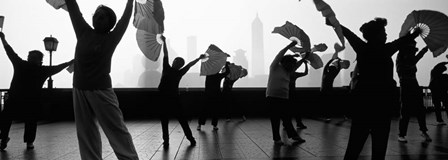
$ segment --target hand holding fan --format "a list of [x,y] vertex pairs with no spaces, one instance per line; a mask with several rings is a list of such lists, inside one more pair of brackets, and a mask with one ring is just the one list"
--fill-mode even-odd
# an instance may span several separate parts
[[446,51],[448,46],[448,17],[444,14],[440,12],[436,11],[428,10],[419,10],[417,11],[415,10],[409,14],[405,20],[401,28],[400,37],[402,37],[415,28],[420,28],[422,31],[420,35],[429,48],[430,51],[433,52],[433,56],[436,57]]
[[218,73],[225,64],[227,60],[227,57],[231,57],[226,53],[225,53],[220,49],[216,46],[212,44],[213,45],[210,45],[205,54],[207,57],[201,60],[201,69],[200,74],[201,76],[205,76],[214,74]]
[[322,13],[322,16],[326,18],[326,23],[327,23],[332,26],[336,33],[343,46],[345,46],[345,41],[344,36],[342,32],[342,29],[339,22],[336,18],[335,12],[332,9],[327,3],[322,0],[313,0],[314,4],[315,2],[316,9]]
[[[147,32],[154,32],[158,34],[163,33],[164,31],[164,24],[163,22],[165,18],[163,6],[161,1],[159,0],[137,0],[135,3],[135,9],[133,25],[138,29],[146,29],[144,28],[146,24],[146,23],[150,22],[152,27],[150,28],[156,28]],[[145,21],[142,19],[147,19],[150,21]],[[140,24],[143,23],[145,24]]]
[[309,63],[314,69],[318,69],[322,67],[323,67],[323,62],[319,55],[316,54],[312,52],[307,52],[309,53],[303,52],[296,52],[294,51],[301,50],[295,47],[291,48],[293,51],[295,53],[300,55],[303,59],[305,54],[309,54],[307,58],[307,61],[309,61]]
[[279,27],[275,27],[272,33],[277,33],[292,41],[297,41],[298,45],[306,51],[310,51],[311,49],[310,40],[307,34],[301,29],[297,26],[288,21],[284,24],[285,25]]

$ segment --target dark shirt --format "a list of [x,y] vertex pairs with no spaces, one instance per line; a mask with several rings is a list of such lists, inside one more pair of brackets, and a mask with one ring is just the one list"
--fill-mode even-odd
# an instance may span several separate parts
[[[341,69],[341,65],[340,63],[341,59],[339,58],[334,58],[330,60],[329,60],[325,66],[323,70],[322,80],[321,85],[321,91],[325,91],[330,90],[333,88],[333,84],[334,80],[340,71]],[[333,62],[338,63],[339,63],[337,66],[331,65]]]
[[179,84],[182,77],[187,73],[190,68],[189,66],[186,66],[180,70],[174,69],[169,65],[168,58],[166,55],[163,59],[163,67],[161,80],[159,85],[158,88],[162,93],[172,95],[178,95],[179,91]]
[[358,37],[352,32],[344,26],[341,26],[343,31],[344,36],[345,36],[355,51],[357,55],[358,78],[357,86],[361,88],[380,89],[391,89],[395,87],[396,83],[393,78],[393,64],[392,57],[404,43],[413,39],[410,34],[398,39],[383,45],[379,45],[365,42]]
[[75,50],[74,75],[73,76],[73,87],[84,90],[106,89],[112,87],[111,78],[109,74],[111,70],[111,62],[112,56],[117,46],[125,32],[132,14],[132,2],[128,1],[131,7],[127,6],[122,18],[117,23],[113,31],[109,33],[98,33],[88,25],[82,16],[76,1],[71,0],[66,2],[68,10],[77,39],[77,42]]
[[206,76],[205,85],[205,93],[207,96],[214,97],[219,96],[221,92],[221,83],[222,79],[226,77],[230,72],[230,70],[226,64],[226,71],[223,73],[217,73],[212,75],[208,75]]
[[230,78],[226,77],[225,78],[223,84],[223,88],[222,93],[225,94],[230,94],[233,88],[234,83],[239,79],[231,80]]
[[55,66],[41,66],[22,60],[14,51],[9,45],[5,45],[4,47],[8,57],[12,63],[14,70],[13,76],[8,94],[10,99],[22,101],[22,100],[27,101],[35,101],[40,99],[40,95],[42,87],[46,79],[51,76],[59,72],[69,65],[71,63],[65,63]]

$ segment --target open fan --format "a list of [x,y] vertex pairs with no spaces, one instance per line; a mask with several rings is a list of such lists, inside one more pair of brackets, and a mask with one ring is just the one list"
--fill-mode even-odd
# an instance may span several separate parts
[[[157,26],[156,32],[159,34],[164,32],[164,24],[163,22],[165,18],[164,13],[164,11],[161,0],[137,0],[135,3],[135,9],[133,25],[138,29],[143,29],[140,27],[145,27],[145,26],[141,24],[143,19],[150,19],[149,23],[156,23],[154,24],[149,24]],[[145,21],[142,23],[146,23],[149,21]]]
[[339,22],[336,18],[336,16],[334,12],[330,6],[325,2],[322,0],[313,0],[313,1],[315,4],[317,10],[321,12],[323,17],[325,17],[328,22],[333,26],[336,33],[343,46],[345,46],[345,41],[344,36],[342,32],[342,29]]
[[319,52],[323,52],[327,50],[328,48],[326,44],[325,43],[321,43],[317,45],[313,45],[315,46],[311,49],[311,52],[317,52],[315,51]]
[[47,2],[48,3],[56,9],[60,9],[61,8],[65,10],[66,12],[67,10],[67,6],[65,0],[46,0]]
[[[311,66],[315,69],[319,69],[319,68],[323,67],[323,62],[319,55],[316,54],[312,52],[308,53],[310,54],[307,58],[307,60]],[[294,47],[290,49],[295,53],[298,54],[303,58],[306,53],[304,52],[298,52],[302,49]]]
[[311,46],[310,45],[310,40],[307,34],[301,29],[297,26],[288,21],[284,24],[284,25],[279,27],[275,27],[272,33],[277,33],[293,41],[297,41],[298,45],[306,51],[310,51]]
[[433,56],[436,57],[446,51],[448,46],[448,17],[444,14],[440,12],[436,11],[428,10],[419,10],[417,11],[415,10],[409,14],[402,25],[400,33],[400,37],[404,36],[411,30],[417,27],[422,30],[421,36],[431,52],[433,52]]
[[147,31],[138,29],[136,34],[137,42],[138,45],[143,54],[149,59],[156,62],[161,52],[161,49],[163,42],[161,38],[161,34],[155,34],[148,32]]
[[233,63],[232,62],[229,66],[230,72],[227,76],[230,80],[236,80],[240,78],[241,78],[242,74],[243,75],[242,71],[243,73],[243,69],[242,66],[238,65],[236,65]]
[[225,53],[220,49],[216,46],[212,44],[213,45],[210,45],[205,54],[206,54],[207,57],[201,60],[201,66],[200,75],[203,76],[215,74],[219,72],[225,64],[227,60],[227,57],[231,57],[226,53]]

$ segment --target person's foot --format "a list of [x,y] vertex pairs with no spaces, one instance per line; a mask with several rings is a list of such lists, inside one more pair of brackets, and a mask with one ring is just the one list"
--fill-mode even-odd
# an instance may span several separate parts
[[0,143],[0,150],[4,150],[7,146],[8,141],[9,143],[10,138],[9,137],[6,139],[2,139]]
[[298,144],[306,142],[305,141],[305,140],[298,136],[297,137],[293,137],[292,140],[292,144]]
[[232,120],[229,118],[225,120],[227,121],[225,122],[230,122]]
[[243,114],[242,119],[242,121],[246,121],[247,119]]
[[34,147],[33,143],[27,143],[26,147],[27,146],[26,148],[29,149],[34,149]]
[[283,145],[284,144],[283,141],[279,140],[275,140],[277,141],[274,141],[274,145]]
[[217,126],[213,126],[213,131],[217,131],[219,128]]
[[427,133],[422,133],[421,135],[425,140],[427,142],[431,142],[432,140]]
[[193,146],[197,145],[196,144],[196,142],[194,138],[188,138],[189,142],[190,140],[190,145]]
[[442,121],[440,121],[436,123],[438,124],[436,125],[440,125],[438,126],[442,125],[446,125],[446,123]]
[[198,131],[202,130],[201,129],[201,125],[198,125],[197,128]]
[[324,118],[324,121],[328,123],[329,122],[332,120],[329,118]]
[[400,142],[405,143],[407,143],[407,139],[403,136],[399,136],[397,140]]

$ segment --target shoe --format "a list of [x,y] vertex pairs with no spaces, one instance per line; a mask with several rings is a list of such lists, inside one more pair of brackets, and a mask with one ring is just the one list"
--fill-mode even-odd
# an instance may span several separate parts
[[431,142],[432,140],[427,133],[422,133],[421,135],[425,140],[427,142]]
[[279,140],[275,140],[277,141],[274,141],[274,145],[283,145],[284,144],[283,141]]
[[328,123],[329,122],[332,120],[329,118],[324,118],[324,121]]
[[197,128],[198,131],[202,130],[201,129],[201,125],[198,125]]
[[26,149],[30,149],[28,150],[33,149],[34,149],[34,147],[33,143],[27,143],[26,147],[27,145]]
[[293,137],[292,140],[292,144],[298,144],[303,143],[306,141],[300,137]]
[[442,121],[438,122],[437,121],[437,125],[440,125],[438,126],[442,125],[446,125],[446,123]]
[[217,131],[219,128],[216,126],[214,126],[213,129],[213,131]]
[[193,146],[197,145],[196,144],[196,142],[194,138],[188,138],[189,142],[190,140],[190,145]]
[[226,122],[230,122],[232,120],[230,119],[226,119]]
[[399,136],[398,139],[399,142],[407,143],[407,139],[403,136]]
[[297,129],[306,129],[308,127],[303,124],[299,124],[301,125],[297,125]]
[[10,140],[9,136],[6,140],[4,139],[1,140],[0,145],[0,150],[4,150],[7,146],[7,144]]
[[242,119],[242,121],[246,121],[247,119],[243,114]]

